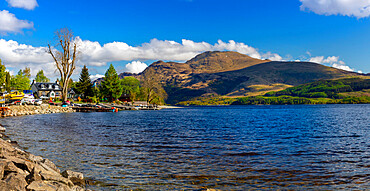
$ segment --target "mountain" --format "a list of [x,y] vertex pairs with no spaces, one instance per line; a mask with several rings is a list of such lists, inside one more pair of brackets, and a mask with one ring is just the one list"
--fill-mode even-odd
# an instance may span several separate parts
[[[205,52],[184,63],[156,61],[147,68],[153,68],[155,72],[160,78],[168,94],[167,103],[171,104],[201,96],[226,96],[231,97],[255,95],[260,95],[272,90],[277,91],[290,87],[323,79],[334,79],[346,77],[361,76],[365,75],[334,68],[315,63],[307,62],[281,62],[257,59],[235,52],[222,52],[217,51],[213,52]],[[130,75],[139,78],[149,69],[147,69],[137,75],[127,73],[119,75],[122,78]]]

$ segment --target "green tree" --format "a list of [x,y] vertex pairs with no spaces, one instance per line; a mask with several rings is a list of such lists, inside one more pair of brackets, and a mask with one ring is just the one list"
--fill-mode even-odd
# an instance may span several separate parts
[[92,89],[92,85],[89,72],[88,73],[88,69],[85,64],[84,67],[83,67],[80,75],[79,82],[76,83],[76,93],[79,94],[83,94],[83,98],[86,98],[88,96],[92,96],[93,94]]
[[44,71],[42,70],[40,70],[36,75],[35,81],[38,82],[48,82],[51,80],[44,75]]
[[20,70],[16,76],[11,77],[11,85],[10,83],[11,89],[12,89],[20,91],[27,90],[31,89],[30,88],[30,79],[25,75],[24,71]]
[[121,80],[121,85],[123,89],[123,94],[131,95],[130,96],[130,98],[133,103],[139,95],[140,93],[140,81],[134,77],[130,76],[129,77],[125,77],[125,78]]
[[118,99],[122,94],[122,87],[120,81],[120,80],[115,69],[112,64],[111,64],[109,68],[106,72],[102,82],[101,81],[100,91],[102,95],[112,101]]
[[11,77],[9,72],[6,72],[6,79],[5,83],[6,91],[9,92],[10,92],[11,88]]
[[22,71],[24,76],[25,76],[30,79],[31,75],[31,69],[28,67],[24,67],[26,68]]
[[7,72],[6,73],[5,68],[6,70],[5,65],[2,64],[1,59],[0,60],[0,86],[1,88],[2,86],[1,91],[4,91],[6,86],[5,87],[6,83],[5,85],[6,82],[6,78]]
[[158,75],[156,75],[154,70],[153,68],[149,68],[144,71],[144,73],[142,83],[143,94],[144,94],[146,100],[148,105],[151,104],[157,104],[164,103],[164,99],[168,98],[167,97],[167,94],[163,88],[158,77]]

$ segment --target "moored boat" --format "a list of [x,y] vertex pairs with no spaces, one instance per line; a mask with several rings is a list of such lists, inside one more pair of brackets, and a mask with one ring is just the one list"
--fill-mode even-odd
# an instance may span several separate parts
[[20,92],[16,90],[12,90],[9,94],[6,95],[6,100],[7,98],[8,102],[21,101],[24,97],[24,93],[22,92]]

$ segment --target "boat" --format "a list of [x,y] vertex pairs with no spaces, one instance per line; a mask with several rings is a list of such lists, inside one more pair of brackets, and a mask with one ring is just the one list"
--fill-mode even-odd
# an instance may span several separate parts
[[32,90],[23,90],[24,95],[24,99],[35,99],[35,98],[33,94]]
[[6,95],[6,98],[8,101],[9,102],[21,101],[24,97],[24,93],[22,92],[20,92],[16,90],[12,90],[9,94]]

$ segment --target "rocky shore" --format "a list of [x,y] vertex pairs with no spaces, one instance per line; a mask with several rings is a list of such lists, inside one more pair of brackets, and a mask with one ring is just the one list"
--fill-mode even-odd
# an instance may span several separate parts
[[30,105],[10,106],[9,107],[10,110],[6,111],[7,112],[3,113],[3,117],[19,116],[28,115],[42,114],[59,113],[65,113],[74,112],[74,110],[70,107],[66,107],[54,106],[45,104],[45,105],[38,106]]
[[[9,191],[11,190],[24,191],[84,191],[85,183],[84,177],[82,173],[67,170],[61,173],[60,169],[58,169],[54,163],[47,159],[45,159],[40,156],[36,156],[21,149],[17,146],[16,142],[10,140],[6,140],[6,136],[4,133],[6,128],[0,125],[0,191]],[[54,106],[42,105],[44,106],[11,106],[9,111],[6,113],[5,117],[39,114],[57,113],[68,112],[73,112],[72,108],[65,108]]]

